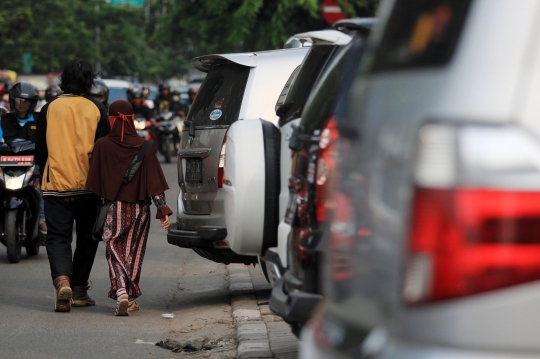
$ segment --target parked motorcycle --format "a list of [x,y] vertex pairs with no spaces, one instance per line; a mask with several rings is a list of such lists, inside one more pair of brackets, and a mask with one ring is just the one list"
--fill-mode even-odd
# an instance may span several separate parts
[[0,144],[0,198],[2,198],[2,205],[0,209],[0,222],[3,226],[0,242],[7,247],[8,260],[12,263],[16,263],[20,261],[22,245],[26,248],[27,256],[33,256],[37,255],[44,240],[44,236],[38,231],[40,204],[40,175],[37,167],[34,163],[35,144],[31,141],[21,140],[16,140],[9,144],[4,143]]
[[183,129],[184,120],[179,115],[169,111],[160,113],[157,119],[159,125],[158,129],[159,143],[159,152],[164,155],[166,163],[171,163],[171,156],[176,155],[180,142],[180,138],[179,134]]
[[152,129],[152,122],[141,116],[135,115],[135,119],[134,124],[138,135],[142,138],[148,141],[153,148],[156,148],[157,138],[156,134]]

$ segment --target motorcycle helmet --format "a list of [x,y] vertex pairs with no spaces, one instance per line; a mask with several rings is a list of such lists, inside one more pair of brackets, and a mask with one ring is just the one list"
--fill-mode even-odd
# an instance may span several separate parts
[[148,86],[144,85],[142,87],[142,93],[144,98],[147,99],[149,97],[150,93],[150,88]]
[[127,90],[128,100],[130,101],[137,98],[143,98],[143,92],[141,87],[139,86],[134,86]]
[[104,82],[103,80],[99,79],[94,79],[94,83],[91,88],[87,95],[89,95],[95,98],[106,106],[108,105],[109,92],[109,88],[108,87]]
[[62,95],[62,91],[58,85],[50,85],[45,91],[45,98],[46,102],[49,102],[53,100],[59,96],[61,93]]
[[158,87],[159,92],[160,92],[165,89],[166,89],[170,90],[170,86],[168,82],[164,81],[160,83]]
[[29,113],[32,113],[35,109],[37,102],[39,99],[39,93],[37,89],[31,84],[27,82],[18,82],[10,89],[9,94],[9,101],[11,109],[16,109],[15,102],[15,98],[20,98],[30,100],[31,105],[29,109]]
[[190,87],[188,91],[188,95],[196,95],[198,92],[198,88],[194,86]]

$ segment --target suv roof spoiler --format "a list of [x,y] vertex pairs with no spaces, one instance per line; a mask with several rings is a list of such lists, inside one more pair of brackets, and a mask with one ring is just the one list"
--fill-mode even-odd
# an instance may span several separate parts
[[335,30],[322,30],[320,31],[313,31],[294,35],[294,39],[295,38],[302,41],[307,41],[319,45],[346,45],[351,41],[352,37],[348,35],[343,32]]
[[256,61],[253,59],[254,53],[235,53],[231,54],[214,54],[201,56],[193,58],[190,62],[197,69],[203,72],[207,72],[214,66],[218,64],[224,63],[231,62],[244,66],[253,68],[257,66]]
[[369,33],[374,25],[379,21],[375,18],[354,18],[352,19],[345,19],[337,21],[333,25],[334,29],[341,31],[347,32],[352,31],[363,31]]

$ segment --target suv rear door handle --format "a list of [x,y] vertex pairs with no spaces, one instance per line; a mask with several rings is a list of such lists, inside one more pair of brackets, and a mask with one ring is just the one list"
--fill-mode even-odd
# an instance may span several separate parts
[[180,149],[178,152],[178,157],[183,158],[204,158],[209,156],[211,149],[212,148],[198,148],[196,149]]

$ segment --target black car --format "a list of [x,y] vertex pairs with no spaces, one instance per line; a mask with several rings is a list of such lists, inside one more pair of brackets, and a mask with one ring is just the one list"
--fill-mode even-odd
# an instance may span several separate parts
[[354,38],[349,44],[340,48],[332,57],[320,80],[314,88],[303,111],[301,123],[295,130],[290,141],[290,148],[293,152],[291,175],[289,181],[289,200],[284,220],[291,225],[287,250],[289,267],[283,276],[277,280],[273,288],[269,308],[289,322],[296,335],[310,317],[314,308],[322,299],[320,269],[328,246],[322,235],[323,230],[328,220],[327,213],[332,204],[327,201],[325,195],[335,160],[335,150],[333,143],[338,137],[337,125],[343,105],[344,93],[348,90],[362,54],[365,48],[367,38],[376,19],[349,19],[336,23],[336,29],[346,32]]

